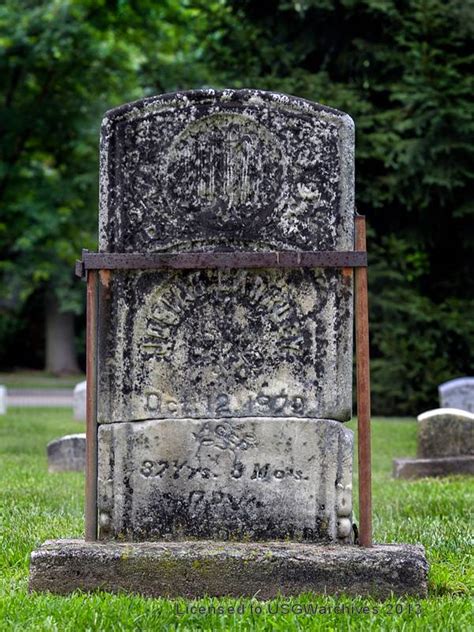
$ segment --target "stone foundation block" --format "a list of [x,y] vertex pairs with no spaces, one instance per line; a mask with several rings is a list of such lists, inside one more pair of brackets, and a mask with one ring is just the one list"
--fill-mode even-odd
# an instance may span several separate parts
[[410,479],[428,477],[436,477],[457,474],[467,474],[474,475],[474,456],[459,456],[455,457],[433,458],[393,459],[393,478]]
[[59,594],[67,594],[75,590],[138,593],[148,597],[197,598],[205,596],[257,597],[261,599],[270,599],[280,595],[296,595],[303,592],[312,592],[325,594],[370,595],[384,599],[392,594],[426,596],[428,566],[422,546],[399,544],[376,545],[369,549],[351,545],[323,546],[289,542],[235,543],[211,541],[158,542],[148,543],[86,542],[79,540],[48,541],[31,554],[30,591],[47,591]]

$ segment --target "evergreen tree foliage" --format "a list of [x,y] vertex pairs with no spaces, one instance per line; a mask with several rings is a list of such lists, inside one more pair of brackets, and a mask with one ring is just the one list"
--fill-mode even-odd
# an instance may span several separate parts
[[473,174],[473,59],[474,1],[470,0],[170,0],[159,2],[140,0],[5,0],[0,9],[0,85],[4,99],[0,104],[0,272],[3,276],[0,292],[6,310],[0,321],[0,341],[12,337],[18,322],[11,309],[46,284],[53,286],[65,309],[83,310],[71,277],[71,264],[83,246],[95,247],[97,176],[97,137],[101,114],[110,107],[149,94],[200,87],[251,87],[286,92],[345,110],[356,122],[357,206],[369,221],[372,376],[375,413],[412,415],[437,404],[437,383],[473,372],[474,326],[474,281],[470,269],[474,251],[474,208],[470,193]]

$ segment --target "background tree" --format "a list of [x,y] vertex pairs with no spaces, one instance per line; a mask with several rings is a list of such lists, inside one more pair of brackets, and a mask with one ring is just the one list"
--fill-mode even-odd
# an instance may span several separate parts
[[379,414],[414,414],[437,403],[437,384],[453,377],[472,373],[474,341],[474,281],[470,270],[474,252],[474,210],[471,191],[473,173],[472,38],[474,19],[474,3],[455,0],[293,0],[235,0],[227,4],[231,9],[221,38],[208,53],[227,84],[284,91],[348,111],[356,122],[356,191],[359,210],[367,215],[371,232],[369,241],[374,410]]
[[[473,172],[472,42],[474,0],[166,0],[158,3],[144,0],[6,1],[0,8],[0,81],[5,99],[0,108],[0,205],[1,211],[0,240],[3,304],[10,307],[0,320],[0,348],[13,339],[18,346],[18,331],[36,326],[30,312],[50,296],[49,315],[82,313],[81,290],[71,277],[72,262],[83,246],[95,247],[98,124],[105,109],[153,93],[207,86],[254,87],[291,93],[345,110],[355,118],[357,134],[357,203],[370,223],[370,275],[374,410],[379,414],[414,414],[437,403],[437,383],[472,371],[474,283],[470,270],[474,246],[473,204],[470,189]],[[29,296],[30,311],[12,316],[12,307],[23,305]],[[50,329],[56,334],[62,329],[56,322]]]
[[[199,11],[179,2],[127,2],[8,0],[0,6],[0,83],[3,99],[0,105],[0,248],[1,298],[4,312],[0,332],[4,356],[17,354],[22,328],[31,329],[31,320],[44,320],[45,369],[58,373],[78,371],[74,334],[74,315],[83,314],[83,290],[72,275],[73,264],[83,247],[95,248],[97,219],[98,136],[100,121],[105,109],[147,94],[147,80],[152,70],[160,79],[160,91],[201,78],[205,81],[196,34],[207,26]],[[33,305],[26,320],[17,317],[26,304]],[[24,353],[28,356],[30,340],[23,338]],[[207,12],[213,13],[222,5],[210,3]],[[194,36],[184,36],[192,21]]]

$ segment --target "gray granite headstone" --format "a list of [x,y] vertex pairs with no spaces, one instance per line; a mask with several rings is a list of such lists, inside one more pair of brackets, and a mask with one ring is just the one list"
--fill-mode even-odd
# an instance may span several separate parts
[[445,476],[456,474],[474,474],[474,414],[463,410],[451,408],[439,408],[422,413],[418,417],[418,439],[417,458],[393,459],[393,474],[395,478],[413,478]]
[[464,377],[462,378],[454,379],[444,383],[438,387],[440,400],[440,404],[442,408],[453,408],[463,410],[474,413],[474,377]]
[[423,458],[474,455],[474,414],[461,410],[449,408],[441,408],[425,412],[418,416],[418,456]]
[[85,471],[86,437],[85,433],[78,434],[66,435],[50,442],[47,446],[48,470],[51,473],[66,471]]
[[[108,299],[101,306],[98,371],[99,475],[98,497],[100,537],[139,540],[188,536],[259,539],[292,537],[298,540],[350,542],[352,534],[352,433],[340,423],[350,419],[352,394],[352,270],[346,268],[280,270],[118,271],[100,275]],[[354,249],[353,162],[353,122],[346,114],[289,96],[256,91],[201,91],[150,98],[108,112],[103,122],[101,144],[100,252],[127,253],[316,250],[346,251]]]

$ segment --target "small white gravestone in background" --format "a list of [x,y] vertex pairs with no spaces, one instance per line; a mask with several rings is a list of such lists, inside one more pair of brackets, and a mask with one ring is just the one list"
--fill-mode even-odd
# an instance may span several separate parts
[[451,380],[439,385],[438,390],[439,390],[440,404],[441,408],[454,408],[474,413],[474,377],[464,377]]
[[7,411],[7,390],[5,386],[4,385],[0,385],[0,414],[5,414]]
[[74,419],[77,420],[82,421],[86,420],[86,380],[77,384],[74,389],[73,401]]

